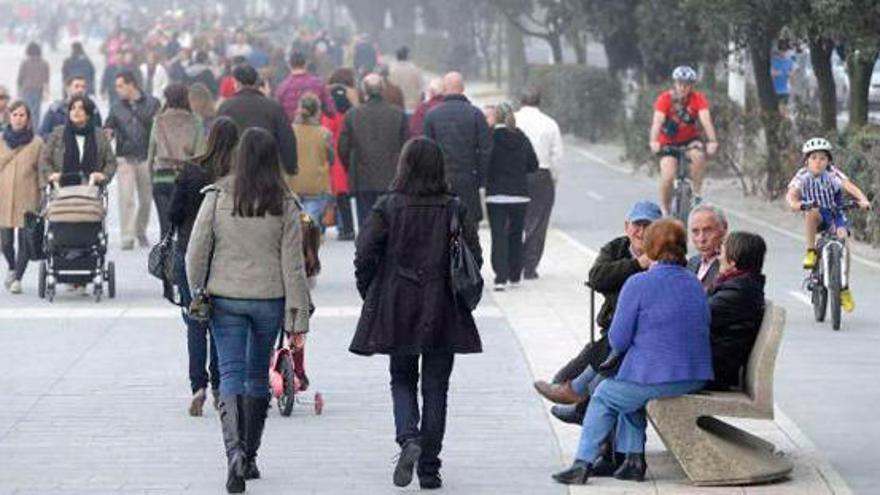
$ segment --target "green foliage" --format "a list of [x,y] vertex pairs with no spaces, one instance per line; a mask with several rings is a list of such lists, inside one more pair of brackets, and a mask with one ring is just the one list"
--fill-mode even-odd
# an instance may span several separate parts
[[538,88],[541,93],[541,109],[555,119],[564,133],[568,132],[594,141],[616,137],[620,129],[622,104],[622,93],[619,83],[604,70],[580,65],[541,65],[529,66],[526,77],[527,85]]
[[880,198],[877,194],[880,190],[880,143],[880,126],[864,126],[857,131],[843,135],[839,142],[839,149],[834,152],[835,163],[849,178],[872,198],[873,211],[869,213],[858,212],[854,211],[849,214],[854,235],[857,239],[871,243],[875,247],[880,247],[880,221],[876,212],[880,209]]

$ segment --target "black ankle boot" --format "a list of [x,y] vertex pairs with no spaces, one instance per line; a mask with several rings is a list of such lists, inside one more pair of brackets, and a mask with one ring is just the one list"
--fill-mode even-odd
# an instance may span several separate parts
[[419,474],[419,480],[420,488],[427,490],[438,489],[442,487],[442,479],[439,473],[431,473],[429,474]]
[[613,454],[605,452],[599,455],[594,461],[591,476],[596,477],[613,477],[616,471],[625,461],[625,455],[620,453],[614,452]]
[[643,482],[645,478],[646,468],[645,458],[643,453],[626,453],[624,462],[623,462],[614,474],[615,479]]
[[589,477],[592,471],[592,464],[581,460],[575,460],[571,467],[556,474],[552,475],[553,479],[559,483],[571,485],[572,484],[581,485],[586,484]]
[[245,423],[245,435],[244,439],[245,445],[246,462],[244,476],[245,480],[259,479],[261,475],[256,463],[256,459],[259,447],[260,447],[269,405],[269,399],[264,398],[246,397],[244,399]]
[[219,404],[221,425],[228,464],[228,469],[226,487],[228,493],[243,493],[245,489],[244,473],[246,461],[244,438],[244,412],[242,396],[231,396],[222,398]]
[[551,414],[560,421],[570,424],[582,425],[586,409],[585,405],[586,401],[575,405],[564,405],[558,404],[551,407]]

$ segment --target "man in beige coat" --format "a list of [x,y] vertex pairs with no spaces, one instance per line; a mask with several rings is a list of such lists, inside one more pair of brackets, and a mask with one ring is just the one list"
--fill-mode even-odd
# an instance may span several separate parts
[[404,109],[407,114],[412,114],[421,100],[424,83],[421,69],[409,60],[409,51],[408,47],[404,46],[397,50],[396,55],[397,61],[389,67],[390,72],[388,78],[392,83],[396,85],[402,90],[404,97]]

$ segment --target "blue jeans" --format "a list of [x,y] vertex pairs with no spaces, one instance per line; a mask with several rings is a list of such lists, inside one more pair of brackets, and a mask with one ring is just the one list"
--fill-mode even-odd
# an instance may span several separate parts
[[[401,445],[407,440],[416,439],[423,450],[418,463],[418,473],[421,475],[438,473],[441,466],[440,453],[445,432],[449,378],[453,367],[454,355],[445,353],[433,353],[421,355],[391,355],[389,367],[396,435],[396,441]],[[421,387],[423,407],[420,415],[418,400],[419,364],[420,357],[422,362],[421,379]]]
[[[206,323],[202,323],[192,320],[188,316],[187,311],[192,300],[186,276],[185,253],[185,246],[182,252],[179,248],[175,254],[175,264],[177,281],[182,305],[182,318],[187,328],[187,343],[189,363],[189,377],[191,384],[191,388],[193,392],[207,387],[209,382],[213,390],[219,390],[220,377],[218,369],[218,358],[214,339],[210,334],[209,327]],[[208,370],[206,373],[206,363],[208,363]],[[207,359],[210,351],[210,361]]]
[[325,231],[325,226],[323,223],[323,215],[326,208],[332,199],[332,196],[328,195],[317,195],[315,196],[305,196],[301,197],[302,204],[305,212],[310,215],[315,222],[319,225],[322,233]]
[[212,297],[212,308],[211,325],[217,348],[221,378],[220,383],[221,396],[226,397],[237,395],[243,395],[260,398],[270,398],[268,368],[274,342],[284,322],[284,299],[234,299],[218,297]]
[[609,378],[600,383],[590,401],[585,417],[577,451],[575,458],[586,462],[593,462],[600,452],[600,447],[617,423],[616,442],[616,451],[623,453],[644,453],[645,433],[647,427],[645,407],[648,401],[659,398],[683,395],[703,388],[705,381],[700,380],[655,384],[640,384]]

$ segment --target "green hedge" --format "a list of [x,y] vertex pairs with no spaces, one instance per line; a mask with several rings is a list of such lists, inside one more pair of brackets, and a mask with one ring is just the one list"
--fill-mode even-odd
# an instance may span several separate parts
[[853,230],[853,235],[858,239],[870,243],[875,247],[880,247],[880,220],[877,213],[880,209],[880,158],[880,126],[867,126],[854,133],[842,135],[838,142],[840,146],[834,152],[834,161],[848,177],[872,198],[873,211],[866,213],[859,211],[854,211],[848,214]]
[[539,88],[541,95],[541,109],[556,120],[563,133],[570,133],[594,141],[610,139],[618,136],[622,122],[622,94],[619,82],[609,75],[606,70],[579,65],[532,65],[527,68],[526,77],[527,86]]

